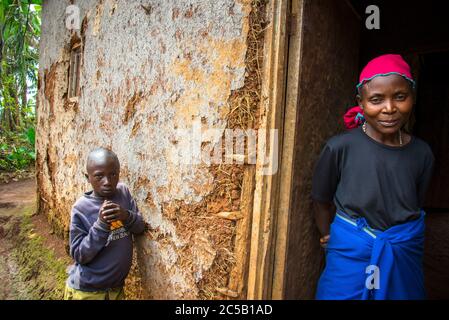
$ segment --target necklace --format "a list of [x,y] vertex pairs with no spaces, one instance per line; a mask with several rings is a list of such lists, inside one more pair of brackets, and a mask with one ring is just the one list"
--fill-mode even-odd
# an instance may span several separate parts
[[[402,136],[401,130],[399,128],[399,143],[401,147],[403,145]],[[366,122],[364,122],[362,126],[363,131],[366,135]]]

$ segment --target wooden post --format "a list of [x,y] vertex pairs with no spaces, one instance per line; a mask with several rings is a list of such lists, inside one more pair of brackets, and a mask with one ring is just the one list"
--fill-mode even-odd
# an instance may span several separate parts
[[245,169],[242,184],[242,188],[240,200],[241,207],[240,214],[240,218],[236,220],[236,229],[234,253],[236,264],[231,272],[227,289],[236,294],[228,294],[228,299],[246,299],[248,267],[249,263],[248,255],[250,247],[251,233],[251,228],[253,195],[255,182],[255,165],[248,165]]

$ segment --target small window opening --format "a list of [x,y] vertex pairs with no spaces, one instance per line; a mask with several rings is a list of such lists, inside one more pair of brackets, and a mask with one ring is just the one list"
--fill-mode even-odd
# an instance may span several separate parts
[[79,95],[80,70],[81,60],[81,43],[76,43],[78,44],[73,45],[71,52],[70,59],[69,75],[68,96],[69,99],[73,98],[77,98]]

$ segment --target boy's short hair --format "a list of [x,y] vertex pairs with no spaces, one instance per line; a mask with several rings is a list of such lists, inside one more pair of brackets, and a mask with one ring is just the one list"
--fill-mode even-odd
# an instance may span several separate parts
[[86,163],[86,171],[88,168],[90,163],[95,161],[101,158],[110,158],[114,160],[120,167],[120,163],[119,160],[117,156],[112,150],[102,147],[97,147],[89,152]]

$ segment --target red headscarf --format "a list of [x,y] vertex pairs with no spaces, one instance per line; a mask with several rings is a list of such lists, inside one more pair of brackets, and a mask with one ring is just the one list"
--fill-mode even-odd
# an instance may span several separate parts
[[[412,77],[409,65],[405,61],[399,54],[386,54],[372,59],[363,69],[359,78],[359,82],[356,87],[358,91],[362,85],[378,76],[386,76],[392,74],[398,74],[411,82],[414,87],[415,83]],[[358,105],[349,109],[344,116],[344,121],[346,129],[353,129],[364,123],[363,111]]]

